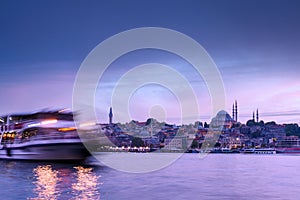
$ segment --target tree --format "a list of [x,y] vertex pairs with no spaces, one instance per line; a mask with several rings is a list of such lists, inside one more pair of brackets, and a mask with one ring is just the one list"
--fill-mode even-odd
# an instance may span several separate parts
[[257,138],[261,136],[260,131],[255,131],[257,132],[253,132],[251,135],[252,138]]
[[276,125],[277,125],[276,122],[273,121],[265,123],[265,126]]
[[296,135],[300,136],[299,128],[298,124],[285,124],[285,131],[287,136]]
[[255,125],[255,123],[253,119],[249,120],[248,120],[246,124],[246,125],[250,127]]
[[203,127],[203,123],[201,122],[199,122],[199,126]]
[[214,146],[216,148],[217,148],[221,147],[221,143],[217,142]]
[[208,125],[206,121],[204,124],[204,128],[209,128],[209,123]]
[[192,149],[199,148],[199,144],[197,140],[193,140],[191,146]]
[[264,127],[265,126],[264,121],[261,120],[258,124],[260,127]]
[[137,137],[133,137],[131,145],[134,147],[139,147],[144,146],[144,142],[141,138]]

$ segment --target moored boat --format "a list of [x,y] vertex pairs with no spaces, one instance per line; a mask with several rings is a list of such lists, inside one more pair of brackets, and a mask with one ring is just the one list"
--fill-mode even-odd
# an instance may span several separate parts
[[228,154],[235,153],[239,153],[241,152],[237,149],[222,148],[216,148],[212,150],[211,149],[210,153],[225,153],[223,154],[230,153]]
[[84,160],[89,154],[77,133],[73,119],[73,114],[70,112],[65,112],[56,110],[54,111],[43,111],[26,114],[13,114],[0,117],[0,159],[31,160],[36,160],[43,161],[47,160],[56,161],[75,161]]
[[276,148],[276,152],[278,153],[282,153],[295,154],[300,154],[300,147],[288,147],[284,148]]
[[277,153],[282,153],[295,154],[299,154],[300,152],[300,140],[298,136],[288,136],[286,137],[281,139],[277,141],[276,150]]
[[248,149],[243,149],[239,152],[241,153],[248,154],[276,154],[276,150],[273,148],[252,148]]

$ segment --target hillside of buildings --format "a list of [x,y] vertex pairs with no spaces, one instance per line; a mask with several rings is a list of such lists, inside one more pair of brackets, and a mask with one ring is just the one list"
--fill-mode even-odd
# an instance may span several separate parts
[[[112,123],[112,114],[110,114],[110,122],[107,124],[99,124],[99,133],[103,135],[109,141],[107,144],[101,143],[100,147],[106,150],[113,147],[121,149],[146,147],[150,149],[156,149],[180,151],[186,151],[190,149],[200,149],[212,132],[217,130],[218,134],[213,140],[211,147],[220,148],[236,149],[249,148],[268,148],[278,146],[282,141],[291,140],[298,140],[300,135],[300,127],[296,124],[278,124],[273,121],[269,122],[259,121],[253,114],[253,119],[248,120],[245,124],[238,122],[236,116],[231,117],[226,111],[220,111],[216,117],[212,119],[211,123],[197,121],[192,124],[184,125],[169,124],[164,122],[160,122],[151,118],[143,122],[133,120],[124,124],[118,123]],[[95,149],[100,150],[98,145]]]

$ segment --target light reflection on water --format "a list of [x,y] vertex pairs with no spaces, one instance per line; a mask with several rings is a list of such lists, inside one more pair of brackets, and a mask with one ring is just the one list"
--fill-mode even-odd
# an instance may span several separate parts
[[80,166],[74,167],[75,172],[70,169],[55,169],[50,165],[40,165],[33,169],[33,172],[36,180],[32,183],[36,186],[33,190],[34,194],[37,196],[29,199],[34,200],[39,200],[44,199],[51,200],[60,199],[64,199],[63,194],[67,191],[68,199],[100,199],[99,184],[99,180],[100,176],[95,173],[92,168]]
[[99,177],[94,173],[92,172],[92,168],[85,168],[81,166],[77,166],[79,167],[74,167],[77,171],[77,180],[76,182],[72,184],[72,193],[73,193],[75,197],[74,199],[100,199],[100,194],[97,188],[98,180]]
[[47,199],[52,200],[57,199],[58,195],[59,197],[59,192],[57,188],[57,185],[61,179],[61,178],[57,177],[59,172],[57,170],[53,170],[51,166],[50,165],[46,165],[44,166],[39,166],[32,171],[34,172],[36,179],[37,180],[33,182],[36,186],[37,187],[33,190],[37,195],[37,197],[31,199]]

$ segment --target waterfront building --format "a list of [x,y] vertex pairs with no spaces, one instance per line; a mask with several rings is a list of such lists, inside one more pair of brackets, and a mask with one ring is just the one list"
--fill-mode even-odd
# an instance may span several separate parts
[[265,125],[264,129],[263,129],[262,133],[265,137],[269,139],[272,138],[282,139],[282,138],[286,137],[285,128],[283,125],[273,124],[269,125]]
[[174,136],[173,138],[171,137],[165,139],[164,144],[164,148],[168,150],[186,150],[188,146],[188,137],[186,136]]

